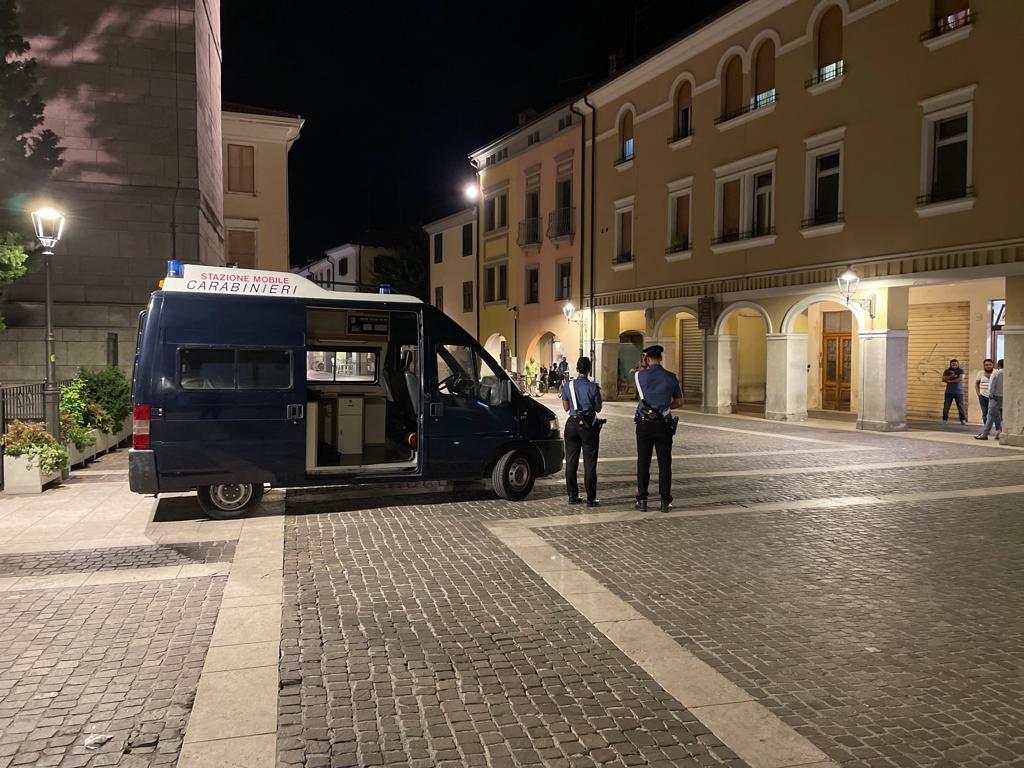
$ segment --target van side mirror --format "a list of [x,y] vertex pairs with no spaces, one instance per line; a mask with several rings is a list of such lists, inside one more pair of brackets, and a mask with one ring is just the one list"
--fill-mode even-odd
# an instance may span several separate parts
[[502,403],[512,403],[512,381],[506,378],[500,382],[500,399]]

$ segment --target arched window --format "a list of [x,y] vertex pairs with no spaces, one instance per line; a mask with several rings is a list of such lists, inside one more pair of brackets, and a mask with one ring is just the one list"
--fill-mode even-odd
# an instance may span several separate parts
[[632,112],[627,110],[622,117],[620,125],[620,162],[626,162],[632,160],[634,155],[634,135],[633,116]]
[[841,9],[837,6],[833,6],[822,15],[818,25],[817,48],[817,82],[824,82],[843,75],[843,22]]
[[726,120],[739,114],[743,111],[743,78],[742,63],[739,56],[735,55],[728,62],[724,70],[722,100],[722,115],[721,120]]
[[755,58],[754,85],[754,95],[751,101],[751,108],[756,109],[774,103],[776,98],[775,81],[775,51],[773,41],[769,39],[764,41],[757,50]]
[[678,88],[675,95],[675,140],[678,141],[691,135],[691,118],[692,96],[691,84],[687,81],[683,81]]

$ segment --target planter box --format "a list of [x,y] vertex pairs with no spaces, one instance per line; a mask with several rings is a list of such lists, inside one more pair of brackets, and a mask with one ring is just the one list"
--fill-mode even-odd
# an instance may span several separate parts
[[93,446],[88,446],[82,451],[78,451],[74,443],[68,441],[65,445],[69,457],[68,462],[68,468],[84,464],[92,456]]
[[92,429],[89,433],[94,439],[94,444],[86,448],[86,452],[90,459],[96,456],[100,449],[102,434],[99,429]]
[[30,463],[29,457],[4,455],[4,492],[12,494],[37,494],[42,492],[45,485],[52,482],[60,480],[61,476],[60,470],[48,475],[43,475],[35,463]]

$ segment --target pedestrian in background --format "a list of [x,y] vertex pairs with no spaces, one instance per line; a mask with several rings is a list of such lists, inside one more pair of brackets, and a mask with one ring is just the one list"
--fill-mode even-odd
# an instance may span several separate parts
[[671,410],[681,407],[683,397],[679,382],[676,376],[662,367],[663,346],[653,345],[643,350],[642,366],[634,375],[639,401],[635,415],[637,455],[637,505],[641,511],[646,511],[652,452],[656,452],[659,470],[660,511],[667,512],[671,509],[671,462],[672,440],[679,420],[671,416]]
[[988,413],[983,432],[974,438],[981,440],[987,440],[992,428],[995,427],[997,440],[1001,434],[1001,421],[1003,398],[1003,371],[1004,361],[1000,358],[989,380],[989,396]]
[[981,420],[983,425],[987,419],[989,402],[989,383],[990,377],[994,369],[994,361],[991,359],[985,359],[983,363],[983,370],[979,371],[975,380],[975,388],[981,409]]
[[524,368],[524,373],[526,380],[528,390],[527,394],[532,395],[536,394],[537,378],[539,374],[539,367],[534,358],[530,357]]
[[943,422],[948,422],[951,403],[955,401],[957,406],[961,425],[966,423],[966,416],[964,400],[964,381],[967,373],[961,368],[957,359],[951,359],[948,368],[942,373],[942,381],[946,383],[945,393],[942,417]]
[[585,356],[579,358],[576,368],[579,375],[563,384],[561,399],[563,408],[569,415],[564,432],[566,464],[565,468],[566,486],[570,504],[580,503],[577,475],[580,456],[582,451],[584,467],[584,484],[587,508],[599,506],[597,498],[597,461],[599,450],[599,437],[603,421],[596,418],[603,406],[599,384],[588,379],[591,369],[591,360]]

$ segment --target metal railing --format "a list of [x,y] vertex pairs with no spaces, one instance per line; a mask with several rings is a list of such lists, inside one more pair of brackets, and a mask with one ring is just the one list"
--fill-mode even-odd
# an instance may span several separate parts
[[563,238],[571,238],[575,235],[574,220],[574,207],[556,209],[549,214],[548,220],[547,237],[551,240],[557,240]]
[[635,152],[628,155],[621,154],[614,164],[616,166],[624,165],[633,161],[635,156]]
[[932,27],[920,34],[920,41],[923,42],[940,36],[947,33],[967,26],[971,24],[976,20],[977,16],[976,12],[969,10],[962,11],[937,19]]
[[776,234],[776,230],[773,225],[772,227],[765,228],[743,232],[729,232],[717,237],[712,240],[712,245],[717,245],[725,243],[734,242],[770,236]]
[[773,91],[755,97],[751,102],[735,110],[725,112],[714,120],[715,125],[719,125],[738,117],[770,106],[777,102],[777,94]]
[[810,88],[819,84],[843,77],[845,73],[845,64],[843,59],[820,68],[816,74],[805,81],[805,87]]
[[[45,422],[44,393],[44,383],[38,383],[0,388],[0,432],[5,433],[10,423],[16,420],[28,422]],[[70,384],[74,379],[66,379],[58,382],[61,387]]]
[[690,245],[688,241],[678,244],[674,243],[668,247],[665,251],[666,255],[675,253],[684,252],[690,249]]
[[694,132],[690,126],[681,126],[676,129],[671,137],[667,141],[668,144],[673,144],[693,136]]
[[541,243],[540,224],[540,218],[528,218],[519,222],[517,243],[520,247],[537,246]]
[[617,255],[613,258],[613,264],[624,264],[633,262],[634,258],[633,253],[621,253]]
[[801,228],[806,229],[812,227],[828,224],[844,222],[844,214],[841,212],[816,212],[814,216],[801,221]]
[[933,187],[929,193],[916,197],[916,203],[918,206],[947,201],[971,197],[974,195],[974,186],[960,186],[962,187],[950,188]]

